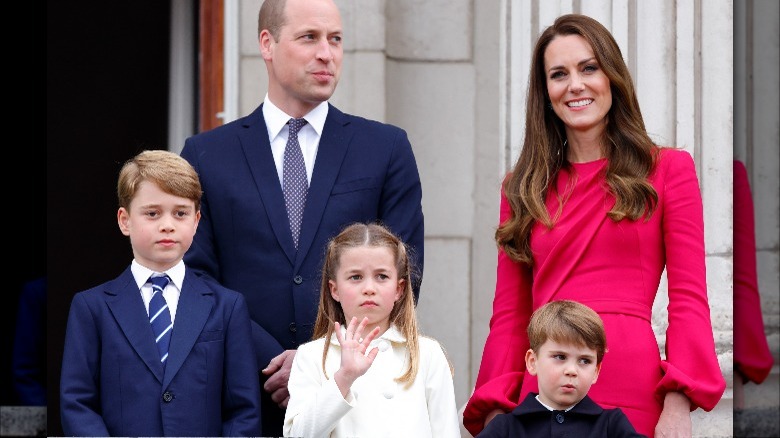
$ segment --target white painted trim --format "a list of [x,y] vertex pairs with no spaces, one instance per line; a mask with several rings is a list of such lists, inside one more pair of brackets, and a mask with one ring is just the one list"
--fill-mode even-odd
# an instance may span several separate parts
[[168,150],[179,153],[183,147],[185,139],[195,133],[195,69],[194,48],[197,44],[194,37],[195,2],[171,0],[170,33],[169,85],[168,114]]
[[217,114],[224,124],[239,118],[239,79],[240,47],[239,43],[240,31],[240,6],[238,0],[225,0],[224,5],[224,92],[223,101],[224,107],[222,113]]

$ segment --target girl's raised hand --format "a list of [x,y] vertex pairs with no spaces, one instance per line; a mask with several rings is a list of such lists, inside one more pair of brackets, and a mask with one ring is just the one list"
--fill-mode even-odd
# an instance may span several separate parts
[[346,397],[352,384],[359,377],[365,374],[370,367],[378,353],[378,348],[374,347],[366,354],[368,348],[370,343],[379,333],[379,327],[376,327],[372,330],[364,337],[362,335],[368,322],[368,318],[364,317],[360,324],[357,324],[357,318],[353,316],[347,327],[346,331],[342,334],[341,327],[338,322],[333,323],[337,339],[341,347],[341,362],[339,370],[335,373],[334,378],[343,396]]

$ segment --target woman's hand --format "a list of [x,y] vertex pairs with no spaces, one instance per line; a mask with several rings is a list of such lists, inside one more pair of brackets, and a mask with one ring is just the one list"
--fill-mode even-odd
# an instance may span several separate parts
[[677,392],[668,392],[665,396],[663,409],[654,433],[654,438],[691,438],[692,434],[692,424],[690,414],[690,400],[683,393]]
[[357,322],[357,318],[353,317],[347,327],[346,332],[342,334],[339,323],[335,322],[334,327],[338,342],[341,346],[341,362],[339,370],[334,374],[334,379],[342,394],[342,396],[346,398],[352,385],[357,378],[365,374],[370,367],[378,353],[378,348],[375,347],[366,354],[369,344],[379,333],[379,327],[375,327],[363,339],[362,334],[369,320],[365,316],[358,326]]

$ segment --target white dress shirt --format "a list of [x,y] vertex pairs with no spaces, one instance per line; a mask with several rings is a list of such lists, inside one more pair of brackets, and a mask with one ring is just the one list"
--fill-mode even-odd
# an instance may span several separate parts
[[[298,133],[298,139],[304,159],[307,175],[307,179],[310,185],[320,139],[322,134],[329,107],[327,101],[321,103],[303,117],[307,122]],[[266,93],[262,110],[267,128],[273,156],[279,179],[281,184],[283,180],[282,170],[284,153],[289,133],[288,120],[293,117],[285,113],[270,101]]]
[[170,279],[169,283],[163,291],[163,295],[170,311],[172,324],[175,324],[175,319],[177,307],[185,274],[185,265],[183,260],[170,269],[164,272],[156,272],[140,264],[134,259],[131,264],[131,271],[138,286],[148,315],[149,309],[149,303],[153,294],[151,283],[147,283],[152,274],[167,274]]

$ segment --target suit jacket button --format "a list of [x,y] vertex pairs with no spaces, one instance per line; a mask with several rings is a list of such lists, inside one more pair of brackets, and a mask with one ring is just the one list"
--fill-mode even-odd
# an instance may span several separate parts
[[564,423],[565,419],[563,414],[559,413],[556,416],[556,421],[560,424]]
[[167,391],[163,393],[163,401],[167,403],[171,402],[172,401],[174,397],[172,393],[168,391]]
[[295,322],[293,322],[289,324],[289,331],[293,333],[295,333],[297,331],[297,327]]
[[293,280],[296,285],[300,285],[303,281],[303,280],[302,276],[298,275],[296,276],[295,276]]

